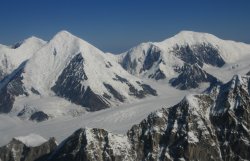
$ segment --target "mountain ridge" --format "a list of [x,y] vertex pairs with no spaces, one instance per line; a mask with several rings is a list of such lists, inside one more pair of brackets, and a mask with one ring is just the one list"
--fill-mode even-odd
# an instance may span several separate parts
[[123,160],[134,161],[148,160],[152,161],[157,160],[193,160],[198,159],[207,161],[240,160],[249,160],[250,156],[249,149],[250,149],[249,142],[249,111],[250,95],[249,91],[250,87],[250,76],[245,76],[235,75],[228,83],[216,86],[210,91],[200,94],[190,94],[186,96],[177,104],[168,108],[163,108],[150,114],[138,124],[131,127],[126,134],[122,135],[113,133],[100,128],[80,128],[67,138],[49,154],[45,156],[44,160],[54,161],[55,160],[60,161],[73,160],[71,161],[88,160],[110,160],[114,161]]
[[[78,105],[85,107],[87,110],[92,111],[100,110],[126,102],[133,101],[144,98],[151,95],[156,96],[157,92],[148,85],[144,84],[140,79],[133,76],[128,73],[117,63],[103,52],[87,42],[77,37],[66,31],[59,31],[52,39],[42,46],[39,50],[35,51],[29,59],[25,61],[24,65],[18,69],[18,75],[13,72],[9,75],[13,78],[3,79],[8,81],[3,83],[1,88],[6,90],[1,90],[1,94],[6,96],[0,101],[1,111],[7,111],[2,108],[11,109],[16,99],[23,97],[27,100],[26,104],[30,104],[28,98],[33,97],[50,97],[54,96],[61,97]],[[21,111],[33,111],[35,110],[21,109],[14,109],[20,111],[25,116]],[[16,89],[21,89],[17,93],[12,87],[14,83]],[[54,113],[46,114],[46,112],[42,115],[47,118],[50,115]],[[21,47],[14,49],[16,50],[21,49],[23,45],[19,46]],[[5,104],[6,100],[11,104]],[[78,111],[82,111],[80,108]],[[36,111],[41,113],[42,111]]]

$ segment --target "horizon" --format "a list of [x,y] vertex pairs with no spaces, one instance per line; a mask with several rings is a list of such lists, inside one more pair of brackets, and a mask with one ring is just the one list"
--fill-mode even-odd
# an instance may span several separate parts
[[12,45],[33,36],[37,37],[46,41],[50,40],[54,35],[60,31],[65,30],[97,47],[104,52],[121,53],[143,42],[160,42],[177,34],[182,31],[190,31],[208,33],[225,40],[231,40],[250,44],[250,34],[247,32],[250,27],[250,3],[242,0],[236,2],[232,0],[214,1],[203,0],[202,2],[195,0],[187,2],[180,0],[176,2],[167,2],[159,0],[152,2],[148,0],[144,1],[123,1],[117,2],[112,0],[108,0],[104,2],[96,0],[92,1],[77,1],[71,2],[64,0],[59,2],[46,0],[42,1],[34,2],[30,0],[26,0],[21,2],[17,0],[9,0],[2,3],[0,7],[0,15],[2,22],[0,33],[0,44],[7,45]]
[[[90,44],[94,46],[99,49],[105,53],[118,54],[124,53],[123,52],[117,53],[106,51],[104,51],[99,48],[93,44],[92,44],[86,40],[82,38],[77,35],[74,34],[67,30],[61,30],[59,31],[53,35],[50,39],[46,40],[43,39],[39,37],[32,35],[18,42],[16,42],[12,44],[2,44],[0,43],[2,45],[8,46],[12,46],[18,44],[18,43],[22,43],[26,40],[30,38],[34,37],[38,39],[40,39],[44,41],[48,42],[53,39],[56,35],[62,32],[66,32],[76,37],[81,39],[81,40],[85,41]],[[136,46],[141,44],[142,43],[146,43],[151,42],[156,43],[164,41],[169,39],[181,33],[182,32],[189,32],[201,34],[209,34],[214,36],[222,40],[227,41],[233,41],[237,43],[244,43],[250,45],[250,44],[243,42],[227,39],[223,39],[217,36],[210,33],[202,32],[193,31],[189,30],[182,30],[178,32],[173,35],[170,35],[170,37],[168,37],[162,40],[156,41],[139,42],[138,44],[134,44],[131,48],[125,49],[124,52],[130,51],[129,50],[132,48],[136,47]]]

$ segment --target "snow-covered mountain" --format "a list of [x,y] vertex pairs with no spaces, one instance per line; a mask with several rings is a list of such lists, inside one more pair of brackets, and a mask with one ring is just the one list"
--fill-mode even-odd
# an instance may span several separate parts
[[[249,115],[250,93],[249,89],[250,81],[250,76],[235,76],[230,82],[213,88],[210,92],[205,94],[189,95],[184,98],[181,102],[169,108],[160,110],[151,114],[139,124],[134,126],[128,131],[127,135],[122,136],[114,134],[101,129],[80,129],[67,139],[66,139],[52,156],[53,160],[63,160],[68,157],[71,160],[95,160],[96,157],[99,160],[119,160],[119,158],[127,158],[124,160],[134,160],[138,161],[145,160],[212,160],[216,161],[221,160],[250,160],[249,145],[250,138],[249,135]],[[73,150],[75,155],[71,155]],[[76,149],[71,145],[75,145]]]
[[[156,91],[148,85],[143,83],[140,79],[127,73],[119,64],[111,59],[109,55],[106,55],[101,51],[85,41],[73,35],[66,31],[61,31],[53,37],[50,41],[45,44],[37,51],[30,50],[26,57],[22,56],[24,61],[18,66],[14,66],[14,70],[8,75],[3,78],[0,85],[1,92],[0,107],[0,111],[5,113],[12,112],[15,100],[24,99],[28,102],[23,104],[29,104],[30,99],[36,97],[38,101],[43,98],[56,96],[64,98],[78,105],[85,107],[90,111],[94,111],[110,107],[121,103],[122,102],[131,102],[145,97],[149,95],[157,95]],[[35,114],[35,119],[46,118],[48,117],[44,111],[30,109],[27,107],[15,108],[14,109],[18,115],[22,116],[26,115],[25,112],[29,112],[31,116]],[[25,43],[16,49],[22,48],[27,43]],[[12,54],[6,53],[7,56]],[[17,58],[20,62],[22,59]]]
[[32,57],[33,54],[46,44],[46,42],[38,38],[34,37],[30,37],[22,42],[20,42],[12,46],[8,46],[2,45],[0,43],[0,80],[4,78],[5,76],[9,74],[19,66],[25,61]]
[[110,160],[115,161],[119,160],[134,161],[149,160],[147,161],[166,160],[199,160],[210,161],[239,160],[241,161],[250,159],[249,146],[250,139],[249,134],[249,128],[250,88],[250,77],[235,75],[228,83],[216,86],[206,93],[200,94],[192,94],[188,95],[181,101],[177,104],[171,107],[162,109],[152,113],[140,123],[135,125],[124,135],[116,134],[103,129],[93,128],[82,128],[76,131],[62,142],[57,148],[48,155],[42,155],[43,160],[55,161],[64,161],[69,160],[73,161],[88,160],[92,161],[96,160],[101,161]]
[[73,116],[78,116],[85,112],[82,106],[86,107],[90,111],[94,111],[118,105],[123,102],[132,102],[150,95],[157,95],[157,91],[142,81],[146,78],[157,80],[165,80],[170,85],[182,90],[194,88],[199,88],[204,89],[209,86],[228,81],[235,74],[245,74],[249,71],[250,45],[230,41],[222,40],[210,34],[187,31],[183,31],[173,37],[157,43],[155,42],[143,43],[120,55],[115,55],[108,53],[104,53],[90,44],[66,31],[61,31],[53,37],[50,41],[46,42],[38,38],[32,37],[12,46],[8,46],[0,45],[0,112],[18,116],[23,119],[38,120],[46,120],[49,118],[69,114]]
[[57,144],[55,140],[55,138],[51,138],[48,140],[45,139],[40,136],[35,134],[31,134],[31,135],[21,137],[13,138],[11,142],[5,146],[1,147],[0,148],[0,160],[3,161],[41,161],[48,157],[46,157],[46,156],[53,152],[57,146]]
[[[206,70],[211,67],[215,67],[220,68],[229,63],[235,63],[240,60],[246,57],[250,58],[250,45],[242,43],[231,41],[223,40],[218,38],[211,34],[187,31],[183,31],[172,37],[161,42],[154,42],[142,43],[126,52],[119,55],[117,57],[118,62],[122,65],[122,67],[132,74],[138,76],[142,78],[149,78],[157,80],[167,79],[165,80],[175,79],[179,77],[188,71],[182,69],[187,69],[186,67],[195,65],[195,67],[188,68],[187,70],[194,69],[199,66],[201,72],[192,71],[193,75],[193,78],[198,78],[194,80],[198,84],[206,82],[214,83],[214,80],[210,81],[207,79],[197,79],[203,77],[200,73],[206,73]],[[197,87],[192,85],[180,84],[180,89],[187,89]],[[183,82],[188,82],[189,77],[182,77]]]

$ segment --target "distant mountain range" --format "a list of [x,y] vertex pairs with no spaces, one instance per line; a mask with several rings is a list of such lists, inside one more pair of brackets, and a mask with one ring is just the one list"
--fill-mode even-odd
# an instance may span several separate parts
[[[250,160],[250,60],[250,45],[238,42],[222,40],[210,34],[187,31],[182,31],[173,37],[160,42],[154,42],[142,43],[124,53],[118,54],[105,53],[83,40],[65,31],[61,31],[53,37],[50,41],[46,42],[38,38],[32,37],[20,43],[10,46],[0,45],[0,113],[16,116],[21,119],[39,122],[64,115],[69,115],[73,117],[81,115],[87,112],[93,112],[108,108],[114,108],[124,103],[131,103],[151,97],[158,97],[159,93],[155,88],[155,84],[166,86],[196,94],[189,94],[177,104],[152,113],[140,123],[135,125],[125,134],[116,134],[100,128],[80,128],[58,145],[54,138],[47,140],[35,135],[35,142],[32,136],[14,138],[9,144],[0,148],[0,161],[57,161],[104,160],[117,161],[124,160],[128,161],[185,160],[224,161],[239,160]],[[196,91],[202,91],[199,95]]]

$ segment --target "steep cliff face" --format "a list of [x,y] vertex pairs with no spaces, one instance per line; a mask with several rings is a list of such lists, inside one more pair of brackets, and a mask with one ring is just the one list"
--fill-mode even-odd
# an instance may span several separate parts
[[[222,40],[211,34],[188,31],[182,31],[174,36],[161,42],[152,42],[142,43],[122,54],[116,56],[118,61],[126,71],[134,75],[144,78],[149,78],[155,80],[169,80],[181,77],[185,80],[192,79],[196,83],[194,84],[178,81],[178,86],[184,86],[180,88],[184,89],[197,88],[202,83],[208,83],[213,84],[213,81],[206,79],[201,75],[197,76],[198,73],[191,73],[188,75],[185,73],[189,72],[192,66],[197,64],[203,72],[201,73],[207,73],[207,71],[212,71],[209,68],[216,69],[223,68],[226,64],[235,63],[239,60],[249,55],[250,45],[231,41]],[[216,78],[215,74],[212,72],[209,74]],[[176,83],[170,83],[171,85],[176,86]],[[234,74],[238,73],[236,70]]]
[[0,160],[3,161],[43,161],[47,159],[47,158],[56,147],[57,145],[54,138],[52,138],[47,141],[41,144],[42,145],[33,146],[27,145],[21,141],[17,139],[14,139],[8,144],[6,146],[0,147]]
[[[157,160],[202,160],[206,161],[231,160],[250,160],[249,130],[250,120],[249,114],[250,110],[250,97],[249,93],[250,89],[250,77],[235,76],[231,81],[226,84],[212,88],[207,94],[193,95],[186,96],[181,102],[174,106],[169,108],[165,108],[150,115],[138,125],[134,125],[128,132],[126,136],[119,136],[101,129],[81,129],[77,131],[60,145],[50,160],[84,160],[138,160],[136,161],[146,160],[150,161]],[[71,154],[74,150],[74,155]]]
[[0,113],[7,113],[11,111],[13,107],[14,102],[16,97],[20,95],[28,95],[24,86],[23,87],[22,79],[23,79],[22,75],[24,66],[26,63],[27,62],[23,62],[19,67],[10,74],[0,81]]
[[123,160],[133,161],[133,157],[130,155],[134,153],[130,149],[130,145],[127,137],[125,136],[113,134],[102,129],[79,129],[72,135],[64,141],[58,147],[55,151],[50,157],[49,160],[54,161],[69,161],[67,160],[76,161],[85,160],[92,161]]
[[[136,152],[137,156],[136,160],[182,160],[222,160],[220,156],[220,151],[218,147],[218,143],[213,129],[209,119],[204,114],[208,109],[207,105],[213,102],[209,97],[205,96],[189,96],[189,98],[185,98],[182,102],[168,109],[162,109],[162,110],[152,114],[145,120],[140,124],[133,127],[128,133],[129,137],[133,146],[133,148]],[[196,104],[201,98],[207,101],[203,104],[197,104],[200,108],[198,110]]]
[[210,85],[215,85],[213,84],[219,83],[219,80],[210,74],[209,74],[204,70],[197,64],[192,65],[188,64],[185,64],[180,70],[180,75],[179,73],[178,77],[170,79],[170,81],[169,81],[171,85],[179,89],[184,90],[188,89],[195,88],[199,87],[199,84],[202,83],[210,83]]
[[250,155],[249,151],[250,145],[249,129],[250,119],[249,115],[250,109],[249,105],[250,97],[249,93],[250,85],[250,78],[246,76],[235,76],[230,82],[224,85],[213,88],[211,92],[207,94],[195,95],[188,96],[178,104],[174,106],[152,114],[140,124],[133,127],[128,133],[129,138],[131,138],[132,147],[136,151],[138,160],[174,160],[178,159],[193,160],[250,160]]

